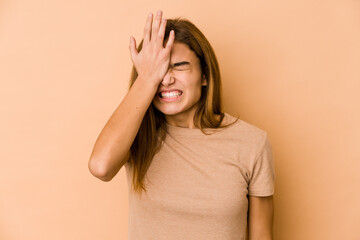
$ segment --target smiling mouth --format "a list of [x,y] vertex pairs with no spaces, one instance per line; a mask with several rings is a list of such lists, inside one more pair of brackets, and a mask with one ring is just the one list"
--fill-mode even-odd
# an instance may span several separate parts
[[177,98],[181,96],[183,92],[181,91],[178,91],[170,93],[166,93],[162,94],[161,92],[157,95],[162,99],[173,99]]

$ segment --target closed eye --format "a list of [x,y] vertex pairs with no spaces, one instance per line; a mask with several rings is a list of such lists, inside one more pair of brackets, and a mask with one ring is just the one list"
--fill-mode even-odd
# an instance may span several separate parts
[[176,67],[172,69],[175,69],[173,70],[180,71],[184,71],[189,69],[183,68],[178,68]]
[[179,62],[172,64],[171,63],[169,67],[173,69],[173,70],[180,71],[188,70],[190,65],[190,63],[186,61],[181,61],[183,62]]

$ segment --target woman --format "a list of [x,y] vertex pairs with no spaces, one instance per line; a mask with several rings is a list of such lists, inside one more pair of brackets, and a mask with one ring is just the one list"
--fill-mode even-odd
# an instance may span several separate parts
[[147,18],[143,39],[137,49],[134,37],[130,38],[130,49],[133,66],[128,93],[108,121],[97,139],[89,161],[89,169],[92,174],[103,181],[110,181],[125,164],[129,190],[129,239],[188,239],[246,239],[248,229],[248,239],[272,239],[273,211],[273,199],[275,176],[271,148],[266,132],[237,118],[222,112],[220,71],[211,45],[197,27],[186,19],[164,19],[159,10],[153,24],[152,13]]

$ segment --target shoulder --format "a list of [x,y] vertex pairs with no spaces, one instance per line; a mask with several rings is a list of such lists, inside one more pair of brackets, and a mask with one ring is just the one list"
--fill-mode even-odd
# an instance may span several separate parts
[[266,131],[262,129],[257,126],[243,120],[227,113],[225,113],[226,117],[224,119],[222,124],[227,125],[233,122],[233,124],[229,126],[224,128],[218,136],[222,141],[226,142],[238,151],[239,156],[248,159],[255,159],[267,143],[268,136]]
[[242,140],[245,141],[250,144],[252,143],[254,144],[258,144],[263,145],[263,144],[266,140],[267,136],[267,132],[259,127],[249,123],[228,113],[225,113],[225,118],[224,116],[223,124],[229,124],[235,122],[235,123],[229,126],[229,130],[228,133],[234,135],[235,135]]

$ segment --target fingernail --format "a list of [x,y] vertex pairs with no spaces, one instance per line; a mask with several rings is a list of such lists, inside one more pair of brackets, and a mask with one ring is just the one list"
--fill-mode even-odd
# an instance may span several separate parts
[[152,17],[152,13],[149,13],[148,16],[150,19]]
[[161,15],[161,11],[160,9],[157,13],[158,17],[159,16]]

